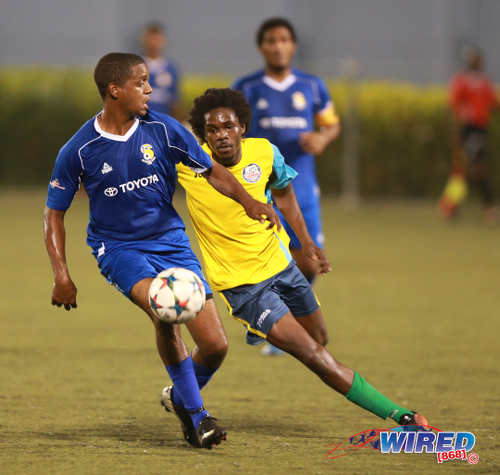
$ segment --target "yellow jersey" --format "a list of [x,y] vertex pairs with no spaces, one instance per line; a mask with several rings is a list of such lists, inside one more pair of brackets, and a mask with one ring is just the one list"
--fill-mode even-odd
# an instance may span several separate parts
[[[187,203],[190,215],[202,253],[207,277],[210,284],[215,290],[221,291],[242,285],[258,283],[284,270],[292,259],[289,250],[289,238],[283,227],[279,233],[275,228],[267,229],[268,223],[263,224],[248,217],[243,207],[238,203],[222,194],[210,185],[204,177],[180,162],[177,166],[179,184],[186,190]],[[292,168],[285,164],[284,159],[279,150],[266,139],[258,138],[248,138],[241,141],[241,160],[235,165],[227,168],[251,196],[260,202],[267,203],[270,199],[270,186],[277,188],[285,188],[297,174]],[[202,147],[212,157],[212,153],[206,143]]]

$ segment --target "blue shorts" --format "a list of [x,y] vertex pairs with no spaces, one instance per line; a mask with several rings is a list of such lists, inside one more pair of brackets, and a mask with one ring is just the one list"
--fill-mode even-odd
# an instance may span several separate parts
[[155,277],[158,273],[168,268],[175,267],[181,267],[191,270],[199,276],[205,287],[206,294],[209,299],[212,295],[212,292],[202,273],[200,264],[194,252],[188,247],[181,252],[177,251],[160,251],[146,252],[142,250],[127,247],[113,249],[97,260],[101,272],[112,285],[130,299],[130,293],[134,285],[141,280],[145,278]]
[[233,317],[242,322],[247,328],[247,344],[258,344],[262,338],[266,338],[273,325],[283,317],[286,313],[291,312],[294,317],[308,316],[320,307],[310,285],[293,261],[283,271],[259,283],[239,286],[234,288],[222,291],[223,296]]
[[[309,233],[317,246],[322,248],[324,244],[324,236],[322,230],[321,211],[319,201],[308,204],[301,208],[302,213]],[[283,225],[290,238],[290,243],[289,247],[292,249],[299,249],[302,247],[298,238],[281,213],[276,209]]]

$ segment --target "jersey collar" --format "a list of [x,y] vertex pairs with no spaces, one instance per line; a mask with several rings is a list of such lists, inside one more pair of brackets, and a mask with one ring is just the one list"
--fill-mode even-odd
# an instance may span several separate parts
[[98,116],[101,114],[97,114],[94,120],[94,127],[98,134],[105,138],[116,141],[122,142],[126,142],[133,134],[136,130],[139,124],[139,120],[140,119],[136,118],[134,123],[124,135],[113,134],[105,131],[101,128],[98,121]]
[[263,82],[268,86],[278,91],[282,92],[289,88],[296,80],[296,76],[291,73],[284,80],[279,82],[272,78],[266,75],[263,76]]

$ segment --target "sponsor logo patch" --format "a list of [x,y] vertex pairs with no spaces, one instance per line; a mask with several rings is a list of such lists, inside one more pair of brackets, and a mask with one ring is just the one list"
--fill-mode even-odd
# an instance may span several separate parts
[[125,183],[119,184],[118,187],[109,187],[104,190],[104,194],[108,197],[113,197],[117,195],[120,190],[122,194],[124,193],[148,186],[159,181],[157,174],[147,176],[132,180]]
[[307,129],[308,126],[307,121],[304,117],[264,117],[259,120],[259,124],[261,128],[268,129],[272,128],[277,129]]
[[104,190],[104,194],[108,197],[113,197],[117,195],[118,191],[119,190],[115,187],[109,187]]

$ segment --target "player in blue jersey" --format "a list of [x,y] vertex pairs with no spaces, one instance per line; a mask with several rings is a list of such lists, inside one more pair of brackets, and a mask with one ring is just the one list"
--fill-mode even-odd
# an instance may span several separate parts
[[144,59],[148,67],[150,75],[149,81],[152,88],[152,92],[150,96],[149,109],[171,115],[179,120],[184,119],[185,112],[181,108],[179,87],[180,77],[179,70],[175,62],[170,58],[164,57],[164,50],[167,43],[167,38],[163,24],[159,23],[151,23],[145,26],[142,38],[142,43],[144,54]]
[[[319,78],[290,67],[296,48],[296,34],[293,26],[286,19],[278,18],[267,19],[259,28],[256,37],[257,46],[265,61],[265,68],[239,79],[233,84],[233,88],[241,91],[249,103],[252,111],[252,120],[247,136],[266,138],[280,149],[287,163],[299,173],[293,184],[294,190],[310,234],[318,246],[322,247],[324,240],[321,223],[319,200],[319,189],[316,177],[314,156],[322,153],[327,145],[338,136],[340,129],[339,120],[335,113],[332,102],[324,82]],[[305,256],[297,237],[289,225],[284,221],[286,229],[291,238],[290,246],[293,257],[304,274],[310,281],[319,273],[318,264]]]
[[[299,174],[292,184],[309,232],[317,246],[324,247],[319,196],[320,192],[316,176],[314,156],[322,153],[328,144],[334,140],[340,132],[340,124],[325,84],[319,77],[292,68],[291,63],[296,50],[296,33],[294,27],[288,20],[281,18],[269,18],[261,24],[256,35],[256,42],[265,63],[264,69],[238,79],[232,87],[242,92],[250,105],[252,113],[252,120],[247,136],[265,138],[278,147],[284,156],[287,164],[293,167]],[[310,259],[304,252],[300,242],[292,228],[280,214],[281,219],[290,237],[290,249],[293,257],[305,277],[312,283],[319,272],[318,262]],[[263,348],[263,354],[278,355],[283,353],[269,344]],[[326,328],[322,328],[321,332],[326,332]]]
[[84,185],[90,204],[87,241],[102,273],[115,287],[149,315],[155,327],[158,352],[175,386],[171,399],[183,409],[175,412],[181,420],[185,438],[192,446],[210,448],[225,438],[226,431],[218,426],[203,406],[200,390],[210,379],[222,362],[227,351],[227,340],[213,300],[209,298],[204,309],[187,326],[197,346],[190,357],[181,338],[178,326],[159,321],[149,307],[148,291],[151,281],[161,271],[170,267],[185,267],[202,277],[208,296],[212,293],[201,273],[200,264],[192,251],[181,219],[173,207],[172,201],[176,180],[176,164],[181,162],[203,176],[218,191],[241,203],[249,217],[261,222],[263,226],[280,225],[272,206],[254,200],[224,167],[213,161],[199,145],[193,135],[174,119],[160,113],[148,112],[148,102],[151,91],[147,66],[141,56],[125,53],[111,53],[101,58],[96,67],[94,77],[103,101],[103,110],[84,124],[81,129],[60,149],[50,181],[44,217],[44,235],[54,274],[52,304],[69,309],[76,307],[76,287],[70,276],[66,261],[64,216],[80,184]]

